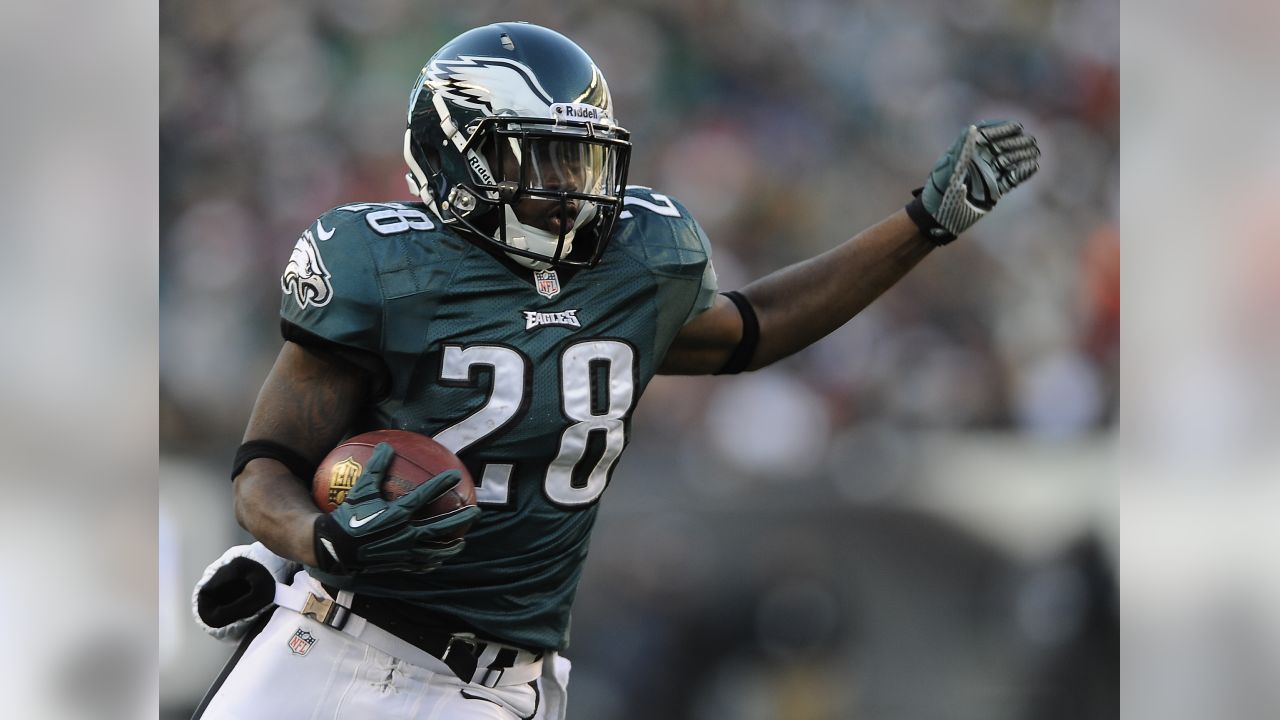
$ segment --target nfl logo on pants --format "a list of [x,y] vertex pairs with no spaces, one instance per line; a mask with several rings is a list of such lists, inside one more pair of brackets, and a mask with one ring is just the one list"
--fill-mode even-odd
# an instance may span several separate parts
[[304,655],[308,653],[316,639],[310,632],[298,628],[288,642],[289,648],[293,654],[300,655]]

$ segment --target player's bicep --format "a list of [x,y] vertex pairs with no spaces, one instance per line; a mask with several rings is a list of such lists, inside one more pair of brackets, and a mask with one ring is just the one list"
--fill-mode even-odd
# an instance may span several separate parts
[[696,316],[684,325],[676,336],[659,369],[659,374],[712,374],[723,368],[742,339],[743,331],[742,317],[733,302],[723,295],[718,295],[710,308]]
[[243,440],[268,440],[285,446],[310,461],[317,462],[346,435],[359,408],[369,394],[370,378],[366,371],[334,355],[286,341],[258,395]]

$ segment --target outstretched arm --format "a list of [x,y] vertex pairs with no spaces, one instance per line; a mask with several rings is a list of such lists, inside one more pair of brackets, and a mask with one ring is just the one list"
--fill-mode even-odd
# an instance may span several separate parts
[[[837,329],[887,290],[928,254],[934,245],[923,237],[905,212],[900,210],[829,251],[758,279],[740,290],[754,308],[760,325],[759,342],[746,369],[757,369],[796,352]],[[666,374],[712,374],[723,367],[742,338],[742,317],[731,301],[721,295],[714,306],[690,321],[680,332],[664,360],[661,371]]]
[[[757,369],[794,353],[839,328],[899,280],[935,247],[949,242],[989,212],[1003,195],[1037,172],[1039,152],[1034,139],[1016,123],[998,121],[969,126],[938,161],[917,198],[907,206],[827,252],[778,271],[752,283],[740,291],[752,307],[759,324],[759,338],[745,369]],[[718,297],[715,305],[690,321],[680,330],[659,371],[668,374],[709,374],[722,370],[744,337],[743,316],[728,298]]]
[[760,341],[747,369],[757,369],[789,355],[827,335],[861,311],[904,276],[933,249],[934,245],[923,237],[904,211],[899,211],[829,251],[776,272],[747,285],[742,291],[755,309],[761,326]]

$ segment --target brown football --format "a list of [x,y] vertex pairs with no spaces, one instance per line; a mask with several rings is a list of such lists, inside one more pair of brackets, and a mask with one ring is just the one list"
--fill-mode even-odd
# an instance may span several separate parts
[[[313,477],[313,500],[322,511],[330,512],[345,500],[348,492],[364,470],[375,446],[383,441],[389,443],[395,451],[381,488],[383,499],[391,500],[404,495],[441,472],[458,468],[463,478],[453,489],[443,494],[417,513],[415,517],[431,517],[468,505],[476,505],[475,486],[466,468],[454,454],[428,436],[404,430],[385,429],[364,433],[350,438],[329,452],[321,462]],[[468,527],[462,526],[444,538],[462,537]]]

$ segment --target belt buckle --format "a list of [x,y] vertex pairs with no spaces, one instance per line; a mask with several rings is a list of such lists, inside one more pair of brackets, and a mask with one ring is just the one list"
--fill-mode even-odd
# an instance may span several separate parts
[[[449,636],[444,649],[439,657],[461,681],[468,683],[472,682],[477,671],[478,660],[482,647],[486,644],[477,639],[473,633],[457,633]],[[465,652],[453,653],[455,645],[464,645],[468,648]]]
[[449,656],[456,642],[467,645],[470,649],[472,655],[476,655],[475,651],[480,643],[474,634],[470,633],[457,633],[450,635],[443,652],[440,657],[441,661],[447,662]]
[[309,592],[300,613],[325,625],[340,630],[344,627],[350,614],[349,609],[326,597],[321,597]]

